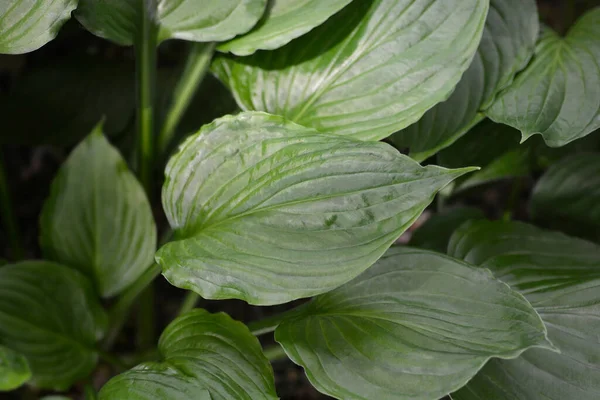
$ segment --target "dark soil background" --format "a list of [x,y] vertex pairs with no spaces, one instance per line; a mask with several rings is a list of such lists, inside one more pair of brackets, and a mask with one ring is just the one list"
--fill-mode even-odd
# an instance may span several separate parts
[[[63,29],[57,39],[36,52],[20,56],[0,56],[0,142],[16,211],[28,258],[41,258],[38,243],[38,218],[53,177],[75,143],[85,135],[104,113],[113,121],[106,126],[112,142],[125,154],[131,154],[131,133],[134,123],[133,53],[131,49],[115,46],[89,34],[73,19]],[[209,76],[203,84],[181,126],[180,138],[219,116],[237,110],[234,101],[221,84]],[[278,393],[282,399],[327,399],[309,384],[301,368],[285,359],[273,363]],[[511,182],[501,182],[457,197],[453,202],[481,208],[490,219],[501,218],[508,200]],[[565,32],[572,21],[587,9],[600,4],[600,0],[576,0],[574,12],[566,0],[538,0],[542,20],[560,32]],[[168,89],[173,87],[181,60],[185,53],[185,43],[168,42],[160,48],[158,100],[162,105],[168,102]],[[175,316],[186,292],[170,285],[160,276],[155,282],[156,331],[160,332]],[[240,301],[201,301],[196,305],[212,312],[223,311],[244,322],[253,321],[291,308],[294,304],[263,308],[250,306]],[[134,350],[134,318],[130,318],[116,345],[117,350],[128,354]],[[527,220],[526,202],[533,182],[532,178],[525,180],[515,218]],[[94,385],[98,388],[115,373],[108,364],[100,363],[94,377]],[[35,399],[45,394],[25,388],[11,395],[0,394],[0,399]],[[5,232],[0,231],[0,258],[12,259]],[[153,203],[160,205],[159,191],[162,173],[158,168]],[[69,396],[75,399],[82,398],[82,387],[75,386]],[[155,213],[160,227],[166,227],[159,207]],[[265,345],[273,343],[271,334],[261,338]],[[426,211],[416,224],[421,224],[432,212]],[[406,242],[410,236],[410,231],[399,240]],[[96,87],[108,95],[97,95]]]

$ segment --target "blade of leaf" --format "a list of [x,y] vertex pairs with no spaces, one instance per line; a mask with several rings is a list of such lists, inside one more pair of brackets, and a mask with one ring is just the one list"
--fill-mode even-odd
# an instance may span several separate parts
[[415,122],[430,108],[448,97],[473,58],[481,37],[489,0],[451,0],[445,1],[415,0],[368,0],[353,2],[313,31],[272,52],[259,52],[250,57],[221,56],[216,59],[212,67],[217,76],[230,87],[240,107],[245,110],[256,110],[284,116],[290,120],[323,132],[343,135],[365,140],[379,140]]
[[310,381],[319,391],[339,399],[379,399],[400,400],[437,399],[462,386],[492,357],[513,358],[532,346],[549,347],[544,325],[529,303],[519,294],[493,277],[489,271],[471,266],[438,253],[395,246],[371,268],[346,285],[320,296],[285,320],[276,328],[275,337],[292,360],[304,368]]
[[0,345],[0,392],[5,391],[10,391],[16,389],[28,381],[31,377],[31,371],[28,362],[24,356],[4,346]]

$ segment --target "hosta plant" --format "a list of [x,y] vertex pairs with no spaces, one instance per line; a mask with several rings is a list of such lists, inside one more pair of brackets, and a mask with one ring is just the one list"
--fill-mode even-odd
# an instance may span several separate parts
[[[0,268],[0,389],[13,398],[131,400],[212,399],[276,399],[285,396],[271,364],[283,360],[300,366],[316,391],[337,399],[437,400],[592,400],[600,397],[600,141],[600,63],[600,10],[580,1],[569,1],[558,29],[540,18],[535,0],[5,0],[0,6],[0,52],[16,66],[0,99],[4,145],[22,143],[67,155],[46,187],[36,229],[20,224],[8,182],[18,171],[0,169],[0,201],[7,260]],[[265,318],[236,320],[220,307],[228,298],[246,309],[262,308]],[[158,307],[177,290],[186,293],[179,310]],[[21,233],[32,229],[40,237],[36,245],[21,242]]]

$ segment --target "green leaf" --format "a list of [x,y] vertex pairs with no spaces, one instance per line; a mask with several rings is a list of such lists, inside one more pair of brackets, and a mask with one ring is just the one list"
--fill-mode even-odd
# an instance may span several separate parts
[[157,34],[160,40],[177,39],[200,42],[225,41],[248,31],[255,25],[262,16],[268,0],[106,0],[102,1],[92,0],[79,0],[79,6],[75,14],[76,18],[90,31],[94,34],[122,45],[131,45],[135,43],[141,31],[142,13],[147,12],[157,27]]
[[514,127],[520,130],[524,140],[539,133],[550,147],[558,147],[585,136],[600,127],[600,40],[600,7],[590,11],[579,19],[564,38],[547,28],[543,31],[532,62],[515,80],[513,84],[500,94],[495,102],[486,112],[487,116],[494,120]]
[[0,391],[10,391],[16,389],[28,381],[31,377],[31,372],[26,358],[22,355],[4,346],[0,345]]
[[465,224],[453,235],[449,248],[449,253],[491,270],[495,276],[523,294],[531,303],[547,326],[549,338],[561,353],[537,349],[528,350],[518,359],[508,361],[492,359],[467,386],[453,395],[454,400],[537,400],[591,400],[600,398],[600,347],[597,342],[600,324],[600,247],[589,242],[521,223],[479,221]]
[[31,384],[45,389],[66,390],[75,382],[87,376],[95,367],[97,360],[95,344],[103,335],[107,324],[107,318],[97,299],[94,291],[88,280],[78,272],[65,266],[43,261],[28,261],[0,267],[0,343],[26,357],[32,372]]
[[189,399],[206,400],[224,400],[235,399],[246,400],[277,399],[274,386],[273,372],[269,362],[263,354],[259,343],[244,324],[233,320],[225,313],[211,314],[199,308],[175,319],[164,331],[159,342],[159,350],[163,358],[162,362],[151,362],[142,364],[110,380],[101,390],[99,396],[100,400],[185,400]]
[[440,214],[436,214],[431,217],[413,233],[410,242],[410,246],[446,253],[449,240],[453,232],[461,225],[465,222],[472,219],[480,219],[484,218],[483,212],[477,208],[465,207],[456,208]]
[[498,92],[509,85],[517,73],[525,67],[533,54],[539,29],[537,7],[534,0],[491,0],[483,35],[473,62],[463,76],[449,99],[437,105],[426,113],[419,121],[391,137],[392,142],[400,147],[410,148],[410,156],[418,161],[422,161],[451,144],[463,135],[483,118],[481,111],[490,106]]
[[219,78],[229,86],[242,109],[264,111],[283,116],[290,120],[323,132],[349,136],[364,140],[379,140],[415,122],[431,107],[447,98],[472,60],[482,33],[489,0],[448,0],[443,2],[426,0],[362,0],[353,2],[313,31],[272,52],[258,52],[250,57],[220,56],[213,64],[213,69]]
[[550,168],[540,179],[535,186],[531,199],[531,213],[533,218],[539,221],[543,221],[551,227],[562,228],[571,233],[586,236],[600,241],[600,153],[584,153],[571,156],[564,159]]
[[77,0],[1,0],[0,5],[0,54],[18,54],[34,51],[55,38],[63,24],[70,18],[71,13],[77,6]]
[[534,346],[549,347],[544,325],[529,303],[519,294],[494,278],[489,271],[471,266],[438,253],[395,246],[378,263],[354,280],[331,292],[319,296],[286,319],[276,328],[275,337],[292,360],[304,368],[311,383],[321,392],[340,399],[424,399],[437,399],[462,386],[477,372],[490,357],[514,358],[527,348]]
[[41,219],[41,246],[47,258],[78,269],[93,278],[98,291],[104,297],[114,296],[132,283],[151,265],[156,247],[156,228],[150,206],[143,189],[118,152],[106,141],[99,125],[71,154],[59,171],[52,185],[50,195],[44,206]]
[[348,281],[373,264],[430,203],[438,190],[470,169],[448,170],[436,166],[423,167],[385,143],[360,141],[335,135],[322,134],[276,116],[253,112],[222,118],[202,128],[199,133],[189,138],[167,165],[162,205],[175,234],[175,240],[159,250],[156,257],[165,277],[176,286],[194,291],[208,299],[238,298],[259,305],[277,304],[326,292]]
[[258,50],[271,50],[276,49],[305,34],[321,24],[351,2],[353,0],[272,0],[268,3],[266,13],[256,26],[248,33],[223,44],[218,47],[218,51],[229,52],[241,56],[251,55]]

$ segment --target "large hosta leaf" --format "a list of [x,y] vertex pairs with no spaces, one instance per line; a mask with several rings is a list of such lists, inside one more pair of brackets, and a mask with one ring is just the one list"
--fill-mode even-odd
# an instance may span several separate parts
[[465,384],[490,357],[514,358],[531,346],[549,347],[544,325],[529,303],[519,294],[493,277],[489,271],[471,266],[438,253],[395,246],[371,268],[348,284],[316,298],[286,319],[277,327],[275,335],[293,361],[304,367],[310,380],[319,391],[341,399],[428,399],[437,399]]
[[419,161],[425,159],[451,144],[465,133],[474,125],[483,118],[481,111],[490,106],[496,94],[510,84],[517,72],[524,68],[533,54],[539,29],[537,7],[534,0],[491,0],[483,36],[472,64],[463,76],[450,98],[427,112],[418,122],[392,136],[392,140],[397,146],[410,148],[410,156]]
[[241,56],[249,55],[258,50],[270,50],[278,48],[288,43],[292,40],[308,32],[319,25],[352,1],[353,0],[271,0],[263,17],[252,31],[219,46],[218,50],[235,54]]
[[273,52],[257,52],[252,57],[239,58],[224,55],[215,61],[212,69],[231,88],[241,109],[265,111],[283,116],[302,125],[324,132],[350,136],[364,140],[384,138],[416,121],[430,108],[448,96],[472,60],[481,36],[488,7],[488,0],[371,0],[353,2],[316,29]]
[[186,141],[168,163],[163,191],[163,205],[176,239],[160,249],[156,256],[166,278],[176,286],[192,290],[209,299],[239,298],[254,304],[276,304],[325,292],[348,281],[373,264],[428,205],[437,191],[471,169],[449,170],[433,166],[423,167],[385,143],[360,141],[335,135],[321,134],[278,117],[262,113],[243,113],[235,117],[224,117],[207,126]]
[[60,28],[70,18],[71,12],[77,7],[77,0],[1,0],[0,5],[0,54],[13,54],[26,53],[37,49],[55,38]]
[[600,8],[596,8],[586,14],[575,24],[564,38],[547,28],[543,31],[532,62],[515,80],[513,84],[500,94],[495,102],[486,112],[487,116],[496,121],[510,125],[520,130],[524,139],[540,133],[548,145],[554,147],[561,146],[586,135],[600,127],[600,40]]
[[263,14],[268,0],[109,0],[79,0],[79,6],[75,15],[84,26],[93,33],[99,36],[123,45],[132,45],[138,40],[142,25],[142,13],[147,12],[156,25],[159,39],[163,40],[173,38],[200,42],[221,41],[230,39],[249,30],[256,24]]
[[26,358],[22,355],[4,346],[0,346],[0,392],[13,390],[19,387],[31,378],[31,372]]
[[234,321],[224,313],[210,314],[204,310],[196,309],[178,318],[167,327],[161,336],[159,343],[159,350],[163,361],[144,363],[110,380],[100,391],[100,400],[182,400],[186,399],[203,400],[225,400],[234,399],[245,400],[278,399],[275,393],[273,372],[269,363],[263,354],[259,342],[242,323]]
[[95,343],[103,334],[107,321],[106,317],[88,280],[78,272],[67,267],[49,262],[35,261],[27,261],[0,268],[0,343],[26,357],[32,372],[31,383],[42,388],[64,390],[76,381],[85,377],[93,370],[97,360],[95,349]]
[[554,227],[560,227],[574,234],[579,234],[596,239],[600,239],[600,153],[586,153],[570,156],[555,164],[541,177],[534,188],[531,200],[531,211],[534,218]]
[[52,185],[50,196],[44,207],[41,220],[41,245],[47,258],[76,268],[87,274],[93,279],[100,294],[107,297],[118,293],[134,281],[151,265],[156,247],[156,229],[151,209],[143,189],[118,152],[105,140],[99,125],[73,152],[61,168]]
[[600,246],[555,232],[547,231],[522,223],[482,222],[466,223],[452,237],[448,253],[490,269],[496,277],[522,293],[529,300],[541,317],[548,329],[548,337],[561,353],[538,349],[528,350],[515,360],[491,360],[469,384],[452,397],[459,400],[591,400],[600,398],[600,344],[598,334],[600,330]]

